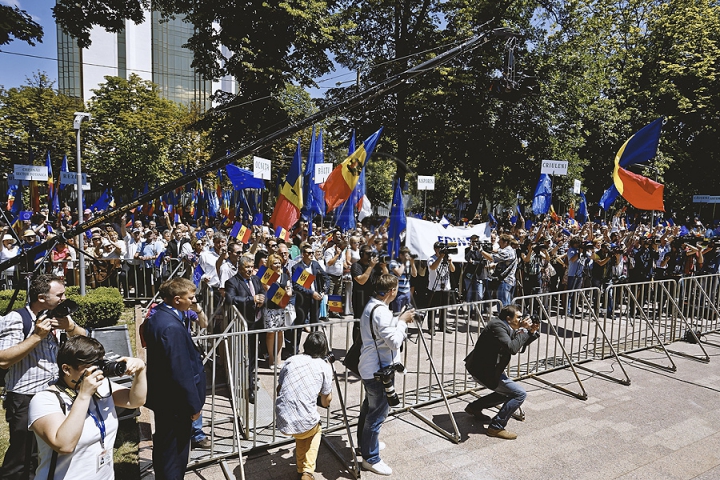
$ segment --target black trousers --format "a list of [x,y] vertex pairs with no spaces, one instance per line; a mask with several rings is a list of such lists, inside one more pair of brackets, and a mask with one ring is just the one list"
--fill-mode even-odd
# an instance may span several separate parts
[[156,480],[183,480],[189,457],[192,425],[190,415],[179,415],[175,413],[154,410],[155,432],[153,436],[153,448],[152,455],[154,472]]
[[37,445],[34,432],[28,430],[28,406],[34,396],[8,392],[4,405],[6,412],[6,419],[9,426],[9,447],[5,455],[0,475],[1,480],[21,480],[34,479],[38,463],[37,452]]

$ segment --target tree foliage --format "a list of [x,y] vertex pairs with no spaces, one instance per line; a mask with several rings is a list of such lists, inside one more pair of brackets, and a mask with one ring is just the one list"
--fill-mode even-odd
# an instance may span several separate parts
[[22,10],[17,6],[0,5],[0,45],[5,45],[16,39],[23,41],[32,46],[37,42],[42,42],[43,30],[41,26],[36,22],[32,18],[26,11]]
[[115,193],[126,200],[132,192],[142,192],[146,181],[151,188],[179,175],[182,168],[193,168],[208,159],[207,134],[189,129],[194,119],[193,111],[160,97],[157,86],[133,74],[129,80],[108,76],[105,83],[95,90],[88,106],[92,119],[83,135],[86,152],[84,156],[87,171],[93,174],[93,181],[100,186],[113,188]]
[[72,154],[75,147],[75,136],[72,126],[74,112],[82,109],[82,103],[76,99],[60,94],[53,88],[53,84],[44,73],[37,73],[22,86],[8,89],[0,88],[0,172],[11,172],[14,164],[27,164],[31,155],[37,165],[44,161],[45,152],[50,151],[55,167],[58,167],[63,154]]

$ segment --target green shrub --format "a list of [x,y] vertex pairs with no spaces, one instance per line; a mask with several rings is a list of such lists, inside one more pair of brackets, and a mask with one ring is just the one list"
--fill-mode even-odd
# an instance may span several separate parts
[[[14,291],[14,290],[0,290],[0,315],[4,315]],[[16,299],[13,306],[13,309],[17,309],[23,307],[26,301],[26,290],[20,290]]]
[[94,328],[116,325],[124,308],[123,298],[118,289],[105,287],[101,287],[94,289],[88,289],[85,296],[80,296],[77,290],[65,295],[78,303],[79,307],[78,311],[73,314],[73,318],[79,325]]

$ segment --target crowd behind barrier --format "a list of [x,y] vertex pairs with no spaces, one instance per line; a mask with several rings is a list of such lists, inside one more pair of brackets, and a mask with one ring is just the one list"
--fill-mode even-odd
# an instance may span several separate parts
[[[669,350],[672,343],[718,330],[717,296],[712,299],[687,288],[683,298],[678,282],[667,280],[614,286],[615,302],[609,312],[606,307],[609,292],[603,297],[598,287],[513,298],[513,303],[541,322],[541,338],[513,359],[505,373],[512,379],[532,378],[580,399],[585,399],[593,393],[586,391],[579,370],[625,385],[632,382],[623,364],[623,356],[667,370],[675,370],[672,354],[689,355]],[[203,414],[214,443],[209,450],[193,451],[191,465],[200,465],[243,453],[289,443],[294,440],[275,429],[274,408],[279,371],[268,367],[262,357],[248,357],[248,345],[273,330],[247,331],[247,323],[238,310],[232,307],[225,310],[223,332],[196,337],[205,347],[210,390]],[[390,413],[411,412],[454,442],[460,441],[454,416],[463,413],[447,410],[456,431],[447,431],[422,415],[421,407],[464,395],[479,396],[484,389],[465,370],[464,360],[472,349],[482,329],[501,307],[497,299],[418,310],[428,318],[444,313],[453,331],[432,331],[427,324],[411,327],[401,358],[407,373],[396,378],[395,386],[401,401]],[[346,438],[345,413],[352,427],[356,424],[364,392],[359,378],[345,368],[341,361],[335,361],[334,366],[346,412],[336,402],[321,416],[324,433],[340,432]],[[352,328],[359,321],[347,319],[324,322],[318,325],[282,327],[286,338],[301,337],[311,328],[325,331],[334,357],[341,360],[352,344]],[[666,354],[667,363],[655,363],[631,355],[646,349],[655,349]],[[696,291],[718,285],[720,275],[697,277]],[[698,342],[693,357],[704,362],[710,361],[703,342]],[[255,403],[247,401],[251,384],[259,385]],[[352,469],[352,460],[340,451],[333,452]],[[568,315],[566,306],[573,303],[577,305],[578,314]],[[686,309],[707,313],[702,317],[684,315]],[[556,378],[549,374],[560,370],[568,371],[571,376],[562,375]],[[248,378],[249,362],[255,362],[253,378]],[[608,373],[607,361],[613,365],[612,374]]]
[[[485,326],[505,304],[514,303],[541,324],[541,337],[513,358],[505,373],[512,379],[533,378],[581,399],[588,398],[579,369],[622,384],[631,383],[621,359],[626,356],[671,371],[675,369],[672,354],[689,355],[701,361],[709,361],[702,336],[718,330],[719,256],[715,230],[695,227],[629,225],[618,215],[608,224],[538,219],[537,223],[500,221],[487,243],[469,236],[464,258],[453,256],[454,245],[439,241],[434,244],[435,255],[421,262],[411,251],[401,251],[399,259],[386,256],[387,231],[384,226],[362,225],[348,233],[323,229],[304,221],[286,237],[265,226],[249,226],[240,231],[217,222],[211,227],[175,223],[167,216],[145,222],[124,217],[89,231],[85,248],[88,286],[116,286],[128,301],[141,301],[148,309],[160,302],[157,289],[162,282],[179,277],[193,280],[208,326],[193,325],[193,336],[202,354],[208,380],[208,395],[201,419],[209,443],[192,446],[192,466],[293,441],[275,428],[275,408],[280,362],[268,362],[270,350],[283,358],[298,353],[305,334],[322,329],[336,358],[345,358],[358,328],[358,309],[368,302],[376,277],[385,272],[398,276],[401,294],[391,308],[398,313],[406,303],[418,307],[424,322],[410,327],[401,358],[407,372],[395,380],[400,402],[391,413],[410,412],[455,443],[460,438],[448,397],[477,394],[485,388],[466,372],[464,362]],[[322,426],[325,433],[344,431],[356,422],[364,393],[360,378],[335,361],[336,385],[343,407],[336,401],[323,414]],[[78,253],[69,241],[0,275],[3,288],[13,288],[34,268],[64,276],[67,285],[78,284]],[[3,233],[3,259],[52,235],[49,225],[23,225],[20,247],[11,235]],[[449,432],[424,416],[420,407],[444,401],[454,430]],[[245,297],[232,290],[233,302],[225,301],[231,278],[242,281],[246,265],[248,274],[257,276]],[[646,349],[662,350],[668,362],[651,362],[636,355]],[[672,351],[670,345],[681,339],[698,345],[692,354]],[[611,373],[599,366],[609,362],[620,367]],[[546,373],[568,371],[559,382]],[[358,466],[334,451],[352,469]]]

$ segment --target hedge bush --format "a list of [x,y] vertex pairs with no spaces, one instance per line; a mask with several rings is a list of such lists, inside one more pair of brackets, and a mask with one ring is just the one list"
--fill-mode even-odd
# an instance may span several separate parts
[[[72,315],[73,320],[83,327],[87,326],[93,328],[116,325],[119,320],[124,307],[123,298],[118,289],[114,288],[102,287],[94,289],[87,289],[85,297],[79,294],[79,287],[66,287],[66,297],[78,303],[80,309]],[[4,313],[13,294],[13,290],[2,290],[0,294],[0,314]],[[20,290],[14,305],[15,309],[24,306],[26,301],[26,291]]]
[[[0,315],[4,314],[12,297],[14,290],[0,290]],[[25,305],[26,301],[26,290],[20,290],[16,299],[14,303],[14,309],[20,308]]]
[[75,287],[67,288],[66,296],[78,303],[79,307],[78,311],[72,317],[80,326],[94,328],[116,325],[119,320],[124,307],[123,298],[117,288],[99,287],[95,289],[86,289],[86,296],[79,296],[79,290]]

